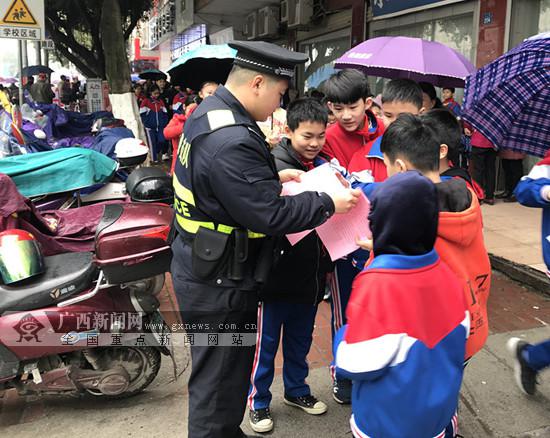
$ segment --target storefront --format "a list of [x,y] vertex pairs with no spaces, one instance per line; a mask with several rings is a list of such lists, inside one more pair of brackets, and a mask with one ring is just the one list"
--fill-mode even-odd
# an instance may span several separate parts
[[207,43],[207,28],[206,24],[196,24],[198,25],[193,25],[171,39],[170,50],[170,54],[171,62],[173,62],[185,53]]

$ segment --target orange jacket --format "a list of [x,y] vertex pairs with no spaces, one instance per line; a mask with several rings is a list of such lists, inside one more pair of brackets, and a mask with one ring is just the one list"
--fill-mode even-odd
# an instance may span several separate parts
[[488,327],[487,304],[491,283],[491,267],[483,236],[481,211],[479,201],[471,189],[472,195],[472,203],[469,208],[461,212],[440,212],[439,217],[438,234],[435,246],[437,252],[441,258],[461,280],[470,313],[471,323],[470,334],[466,346],[466,359],[470,358],[482,348],[488,336]]

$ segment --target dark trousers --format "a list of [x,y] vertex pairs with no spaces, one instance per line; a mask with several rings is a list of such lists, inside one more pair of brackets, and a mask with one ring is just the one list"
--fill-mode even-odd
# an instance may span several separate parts
[[[240,427],[244,414],[255,349],[255,345],[247,346],[203,345],[191,345],[192,370],[188,384],[189,398],[188,438],[240,438],[245,436]],[[177,238],[172,247],[174,254],[171,270],[174,287],[188,336],[194,333],[197,340],[200,333],[248,333],[255,338],[258,303],[257,292],[212,286],[194,281],[182,273],[186,270],[181,265],[190,261],[190,255],[181,238]]]
[[523,175],[523,159],[516,159],[512,160],[506,159],[502,159],[505,181],[505,191],[510,195],[512,195],[516,186]]
[[494,197],[496,172],[496,162],[497,152],[491,148],[480,148],[473,146],[471,155],[472,171],[472,175],[474,179],[483,189],[485,193],[485,197],[488,199],[493,199]]
[[164,137],[162,128],[154,129],[156,128],[147,128],[150,144],[151,142],[152,154],[151,159],[154,161],[159,161],[162,155],[168,151],[168,144]]
[[310,304],[282,302],[263,302],[258,313],[258,340],[256,346],[256,352],[249,391],[248,406],[252,411],[269,407],[272,399],[270,388],[273,381],[275,368],[274,362],[278,350],[282,330],[283,367],[284,396],[299,397],[311,394],[309,385],[305,382],[309,371],[307,358],[311,345],[317,307]]
[[[332,339],[334,344],[334,337],[337,331],[347,322],[346,317],[346,308],[351,295],[353,281],[356,275],[360,272],[352,263],[351,255],[346,258],[337,260],[335,264],[335,269],[330,282],[331,299],[332,321]],[[330,365],[330,369],[332,380],[343,378],[337,372],[333,359]]]

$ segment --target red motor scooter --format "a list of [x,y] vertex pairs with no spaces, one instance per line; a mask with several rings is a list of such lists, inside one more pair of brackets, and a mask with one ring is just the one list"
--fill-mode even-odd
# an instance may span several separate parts
[[131,396],[143,390],[154,380],[160,368],[161,353],[169,354],[169,330],[159,310],[159,294],[164,284],[164,275],[169,269],[171,251],[167,241],[173,214],[169,206],[161,204],[111,204],[105,206],[104,214],[96,233],[95,252],[69,253],[45,257],[46,270],[43,274],[15,286],[0,285],[0,393],[13,387],[22,395],[36,393],[86,393],[115,398]]

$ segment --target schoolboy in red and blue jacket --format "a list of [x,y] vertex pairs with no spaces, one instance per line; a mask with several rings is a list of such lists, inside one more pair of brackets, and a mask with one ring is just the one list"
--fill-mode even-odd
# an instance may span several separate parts
[[459,393],[462,380],[465,345],[469,330],[469,317],[461,285],[454,273],[442,262],[434,249],[438,225],[438,194],[434,184],[415,170],[397,174],[378,186],[371,197],[371,210],[369,218],[373,239],[374,259],[364,271],[356,277],[347,311],[348,324],[339,331],[336,337],[334,347],[337,368],[340,373],[353,381],[352,414],[350,421],[353,435],[358,438],[451,438],[457,435],[457,410]]
[[[383,121],[386,130],[402,113],[419,114],[422,110],[422,90],[417,83],[409,79],[394,79],[385,86],[381,97]],[[348,168],[349,172],[353,173],[361,180],[361,173],[368,172],[371,176],[374,182],[383,182],[387,177],[387,170],[383,160],[383,155],[380,149],[382,135],[381,135],[367,143],[359,150],[355,152],[350,161]]]
[[188,94],[185,92],[180,88],[177,93],[174,97],[172,101],[172,110],[174,114],[183,114],[185,113],[187,98],[188,100]]
[[150,97],[143,99],[140,108],[140,113],[144,126],[149,129],[149,137],[152,144],[152,161],[160,161],[161,155],[166,153],[168,144],[164,136],[163,131],[168,123],[168,116],[167,109],[164,102],[160,97],[160,90],[157,85],[150,87]]
[[[384,130],[384,125],[370,110],[372,100],[366,76],[357,70],[345,69],[331,76],[325,83],[324,90],[329,107],[337,121],[327,129],[325,146],[322,151],[331,159],[331,164],[336,165],[341,171],[347,172],[350,161],[355,152],[363,148],[365,144],[380,136]],[[337,261],[335,271],[330,283],[332,316],[332,329],[333,335],[345,322],[345,310],[351,291],[351,284],[358,271],[352,264],[351,256]],[[351,382],[336,376],[334,366],[331,365],[331,375],[333,382],[333,397],[339,403],[349,403],[351,399]],[[384,162],[380,159],[373,163],[374,172],[382,180],[386,178]]]

